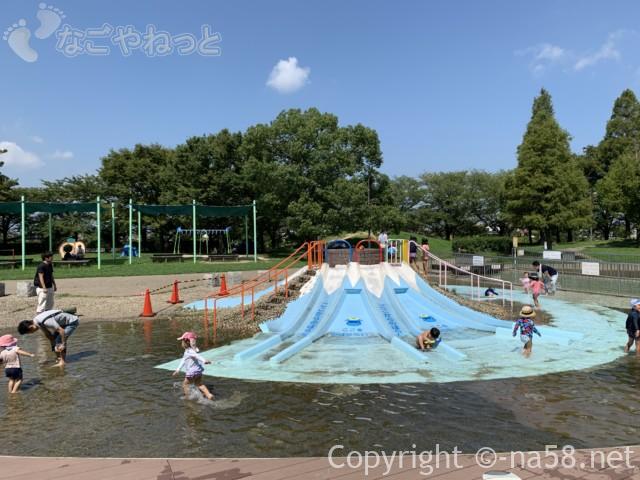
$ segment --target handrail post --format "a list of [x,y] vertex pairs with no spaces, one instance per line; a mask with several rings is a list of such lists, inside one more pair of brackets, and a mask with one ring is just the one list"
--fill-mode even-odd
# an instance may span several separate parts
[[204,304],[205,317],[205,321],[207,324],[207,326],[209,321],[208,316],[208,297],[205,297]]
[[216,345],[217,339],[217,298],[214,298],[214,304],[213,325],[213,344]]
[[288,269],[285,269],[285,298],[288,298]]
[[241,316],[243,322],[245,318],[244,298],[245,296],[244,281],[242,281],[241,288]]
[[255,286],[252,286],[251,293],[251,309],[252,321],[256,320],[255,319],[255,309],[254,296]]

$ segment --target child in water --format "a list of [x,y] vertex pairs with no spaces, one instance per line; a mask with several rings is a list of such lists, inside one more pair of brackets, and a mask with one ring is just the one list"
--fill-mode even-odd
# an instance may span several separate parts
[[17,339],[10,335],[4,335],[0,337],[0,362],[4,363],[5,367],[5,376],[9,379],[8,386],[8,390],[10,394],[18,393],[23,379],[23,372],[21,366],[20,355],[34,357],[34,355],[17,347]]
[[517,335],[518,330],[520,330],[520,338],[523,344],[523,355],[528,358],[531,354],[532,350],[532,344],[533,334],[541,335],[535,326],[533,319],[537,315],[530,305],[524,305],[520,312],[520,317],[516,321],[513,330],[513,337]]
[[534,304],[536,309],[540,308],[539,300],[538,299],[545,287],[543,283],[539,278],[537,273],[529,274],[530,283],[530,287],[532,294]]
[[184,350],[183,357],[179,365],[172,375],[176,376],[184,367],[185,373],[185,378],[183,382],[183,389],[186,397],[188,396],[190,385],[195,385],[208,400],[213,400],[214,396],[202,382],[202,375],[204,371],[204,364],[212,363],[199,355],[195,346],[195,335],[191,332],[185,332],[179,339]]
[[429,330],[423,332],[417,336],[416,341],[417,348],[423,351],[433,349],[439,342],[440,332],[438,328],[433,327]]

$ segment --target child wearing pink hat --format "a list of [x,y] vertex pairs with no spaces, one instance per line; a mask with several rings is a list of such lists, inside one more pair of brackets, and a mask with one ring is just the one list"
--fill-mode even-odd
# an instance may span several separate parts
[[4,335],[0,337],[0,362],[4,363],[5,367],[5,376],[9,379],[8,386],[8,390],[10,394],[18,393],[23,379],[23,374],[21,366],[20,355],[25,355],[31,357],[35,355],[18,348],[16,338],[10,335]]
[[189,331],[184,333],[181,337],[177,338],[177,340],[188,340],[191,347],[192,348],[197,352],[199,352],[199,347],[198,349],[196,345],[197,335],[193,332]]
[[208,400],[213,400],[214,396],[202,382],[202,375],[204,371],[204,364],[212,363],[198,354],[197,349],[195,345],[196,341],[196,335],[192,332],[185,332],[182,336],[178,338],[181,342],[184,352],[182,360],[173,374],[175,377],[184,367],[185,373],[185,378],[183,382],[184,395],[188,397],[190,385],[194,385]]

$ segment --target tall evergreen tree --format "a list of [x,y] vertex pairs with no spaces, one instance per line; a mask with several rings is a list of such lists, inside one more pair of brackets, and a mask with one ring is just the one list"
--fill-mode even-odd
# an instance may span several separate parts
[[551,246],[552,234],[563,230],[568,231],[589,225],[591,221],[591,203],[588,192],[588,183],[569,147],[570,135],[556,122],[550,94],[542,88],[539,96],[534,99],[532,114],[522,141],[517,150],[518,164],[512,175],[508,177],[506,186],[507,212],[514,225],[521,227],[539,230],[543,239]]
[[605,135],[603,139],[598,146],[599,169],[602,177],[606,174],[613,163],[615,161],[625,154],[631,154],[636,161],[640,161],[640,104],[632,90],[626,89],[622,93],[616,100],[614,104],[611,117],[607,123]]

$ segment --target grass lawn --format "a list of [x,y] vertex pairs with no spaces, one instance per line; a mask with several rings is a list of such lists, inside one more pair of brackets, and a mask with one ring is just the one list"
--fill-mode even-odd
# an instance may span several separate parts
[[[206,273],[253,270],[265,270],[271,268],[285,257],[275,258],[258,262],[244,261],[242,256],[240,262],[212,262],[198,261],[195,265],[191,259],[186,259],[182,262],[152,263],[151,254],[143,254],[142,258],[134,258],[133,263],[129,265],[127,259],[123,263],[118,259],[114,265],[111,256],[104,256],[102,260],[102,268],[98,270],[97,265],[68,267],[64,266],[56,266],[55,271],[56,279],[69,278],[98,277],[157,275],[192,273]],[[30,256],[34,259],[31,264],[27,264],[24,272],[20,268],[0,270],[0,281],[33,279],[36,267],[40,260],[40,256]],[[300,266],[305,265],[301,261]]]

